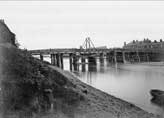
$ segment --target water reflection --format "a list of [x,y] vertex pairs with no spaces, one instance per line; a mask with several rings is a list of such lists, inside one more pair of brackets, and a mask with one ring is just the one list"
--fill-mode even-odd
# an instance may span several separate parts
[[97,70],[97,66],[91,63],[89,63],[88,66],[88,71],[91,72],[96,72]]
[[85,64],[82,64],[82,72],[85,72],[86,70],[86,69],[85,66],[86,68]]
[[[152,89],[157,89],[164,90],[164,85],[163,87],[164,79],[163,80],[164,72],[164,66],[154,66],[151,64],[122,64],[115,64],[109,63],[107,59],[102,59],[98,58],[97,60],[96,58],[96,64],[83,64],[79,65],[78,70],[76,70],[76,74],[79,76],[82,81],[90,85],[108,93],[125,100],[135,104],[136,105],[149,112],[151,112],[159,114],[160,108],[157,106],[151,103],[151,101],[150,101],[152,97],[149,92]],[[69,60],[65,60],[65,64],[64,69],[66,70],[70,70],[70,69],[66,67],[69,67]]]

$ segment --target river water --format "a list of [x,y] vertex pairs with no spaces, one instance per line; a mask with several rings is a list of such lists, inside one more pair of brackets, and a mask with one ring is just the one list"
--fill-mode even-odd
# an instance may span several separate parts
[[[132,64],[113,64],[109,63],[105,58],[101,63],[98,58],[97,60],[97,64],[93,65],[87,64],[83,67],[83,71],[82,69],[82,65],[79,65],[79,70],[77,71],[73,71],[78,77],[80,80],[88,84],[105,92],[132,103],[141,108],[149,112],[157,114],[163,115],[164,111],[164,110],[150,101],[152,97],[151,98],[150,91],[152,89],[157,89],[164,90],[164,63],[160,62],[161,63],[152,63]],[[65,57],[64,62],[64,70],[68,70],[70,71],[69,59]]]

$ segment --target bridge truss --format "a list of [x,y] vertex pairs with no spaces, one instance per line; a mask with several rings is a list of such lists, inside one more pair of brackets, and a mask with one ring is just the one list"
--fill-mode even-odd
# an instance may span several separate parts
[[82,49],[87,49],[85,50],[91,49],[95,49],[95,47],[92,41],[91,41],[90,37],[87,37],[84,42],[82,46]]

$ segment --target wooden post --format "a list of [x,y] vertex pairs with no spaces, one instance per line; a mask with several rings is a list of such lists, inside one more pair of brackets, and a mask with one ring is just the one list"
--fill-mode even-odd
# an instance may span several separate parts
[[114,51],[114,63],[117,63],[117,53],[118,52]]
[[108,58],[109,62],[113,62],[113,58],[112,60],[113,55],[111,51],[108,56],[109,60]]
[[96,64],[96,59],[94,57],[90,56],[88,58],[88,63],[93,64],[97,65]]
[[53,57],[52,59],[53,55],[54,54],[50,54],[51,62],[52,66],[53,64]]
[[82,55],[81,59],[81,63],[84,64],[85,64],[85,59]]
[[69,56],[70,67],[70,71],[72,71],[72,53],[70,53]]
[[100,53],[100,58],[99,56],[100,63],[104,63],[104,54],[102,53]]
[[129,63],[130,61],[130,53],[129,51],[127,56]]
[[144,53],[143,52],[139,52],[140,60],[140,62],[143,62],[144,60]]
[[55,54],[51,54],[51,64],[54,65],[55,65]]
[[149,55],[150,54],[146,53],[147,62],[149,62]]
[[140,62],[140,56],[138,51],[136,52],[137,54],[138,62]]
[[60,65],[63,70],[64,65],[63,64],[63,54],[61,52],[60,57],[60,64],[62,65]]
[[43,60],[43,56],[44,55],[40,54],[40,60],[43,61],[44,59]]
[[56,54],[56,57],[57,61],[56,59],[57,63],[57,67],[60,67],[60,58],[59,54]]
[[74,70],[78,71],[76,70],[78,70],[78,66],[77,65],[78,59],[75,53],[73,56],[73,64]]
[[126,63],[125,52],[123,50],[122,55],[123,59],[123,63]]
[[97,70],[96,62],[96,58],[91,56],[88,56],[88,71],[92,72],[96,72]]
[[110,55],[107,51],[106,55],[106,59],[109,63],[110,62],[109,59],[110,61],[109,57],[110,59],[109,55]]
[[85,72],[85,57],[84,59],[83,54],[81,58],[82,68],[82,72]]

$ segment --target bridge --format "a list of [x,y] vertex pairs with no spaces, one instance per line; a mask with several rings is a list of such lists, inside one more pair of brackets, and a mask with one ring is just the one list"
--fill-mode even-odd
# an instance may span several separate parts
[[75,48],[71,48],[59,49],[58,48],[54,49],[45,49],[33,50],[29,50],[29,51],[33,56],[35,55],[39,55],[41,60],[44,60],[44,57],[48,57],[47,56],[51,58],[51,64],[57,66],[61,68],[63,68],[63,58],[67,57],[68,58],[69,58],[70,63],[70,67],[71,71],[72,69],[76,70],[78,65],[81,64],[96,64],[96,59],[98,58],[102,63],[103,59],[105,59],[110,62],[113,63],[130,63],[139,62],[137,63],[144,62],[163,61],[162,59],[164,59],[163,54],[164,56],[163,50],[159,49],[132,49],[114,48],[96,48],[92,42],[89,37],[87,37],[84,42],[82,46],[81,45],[79,49]]

